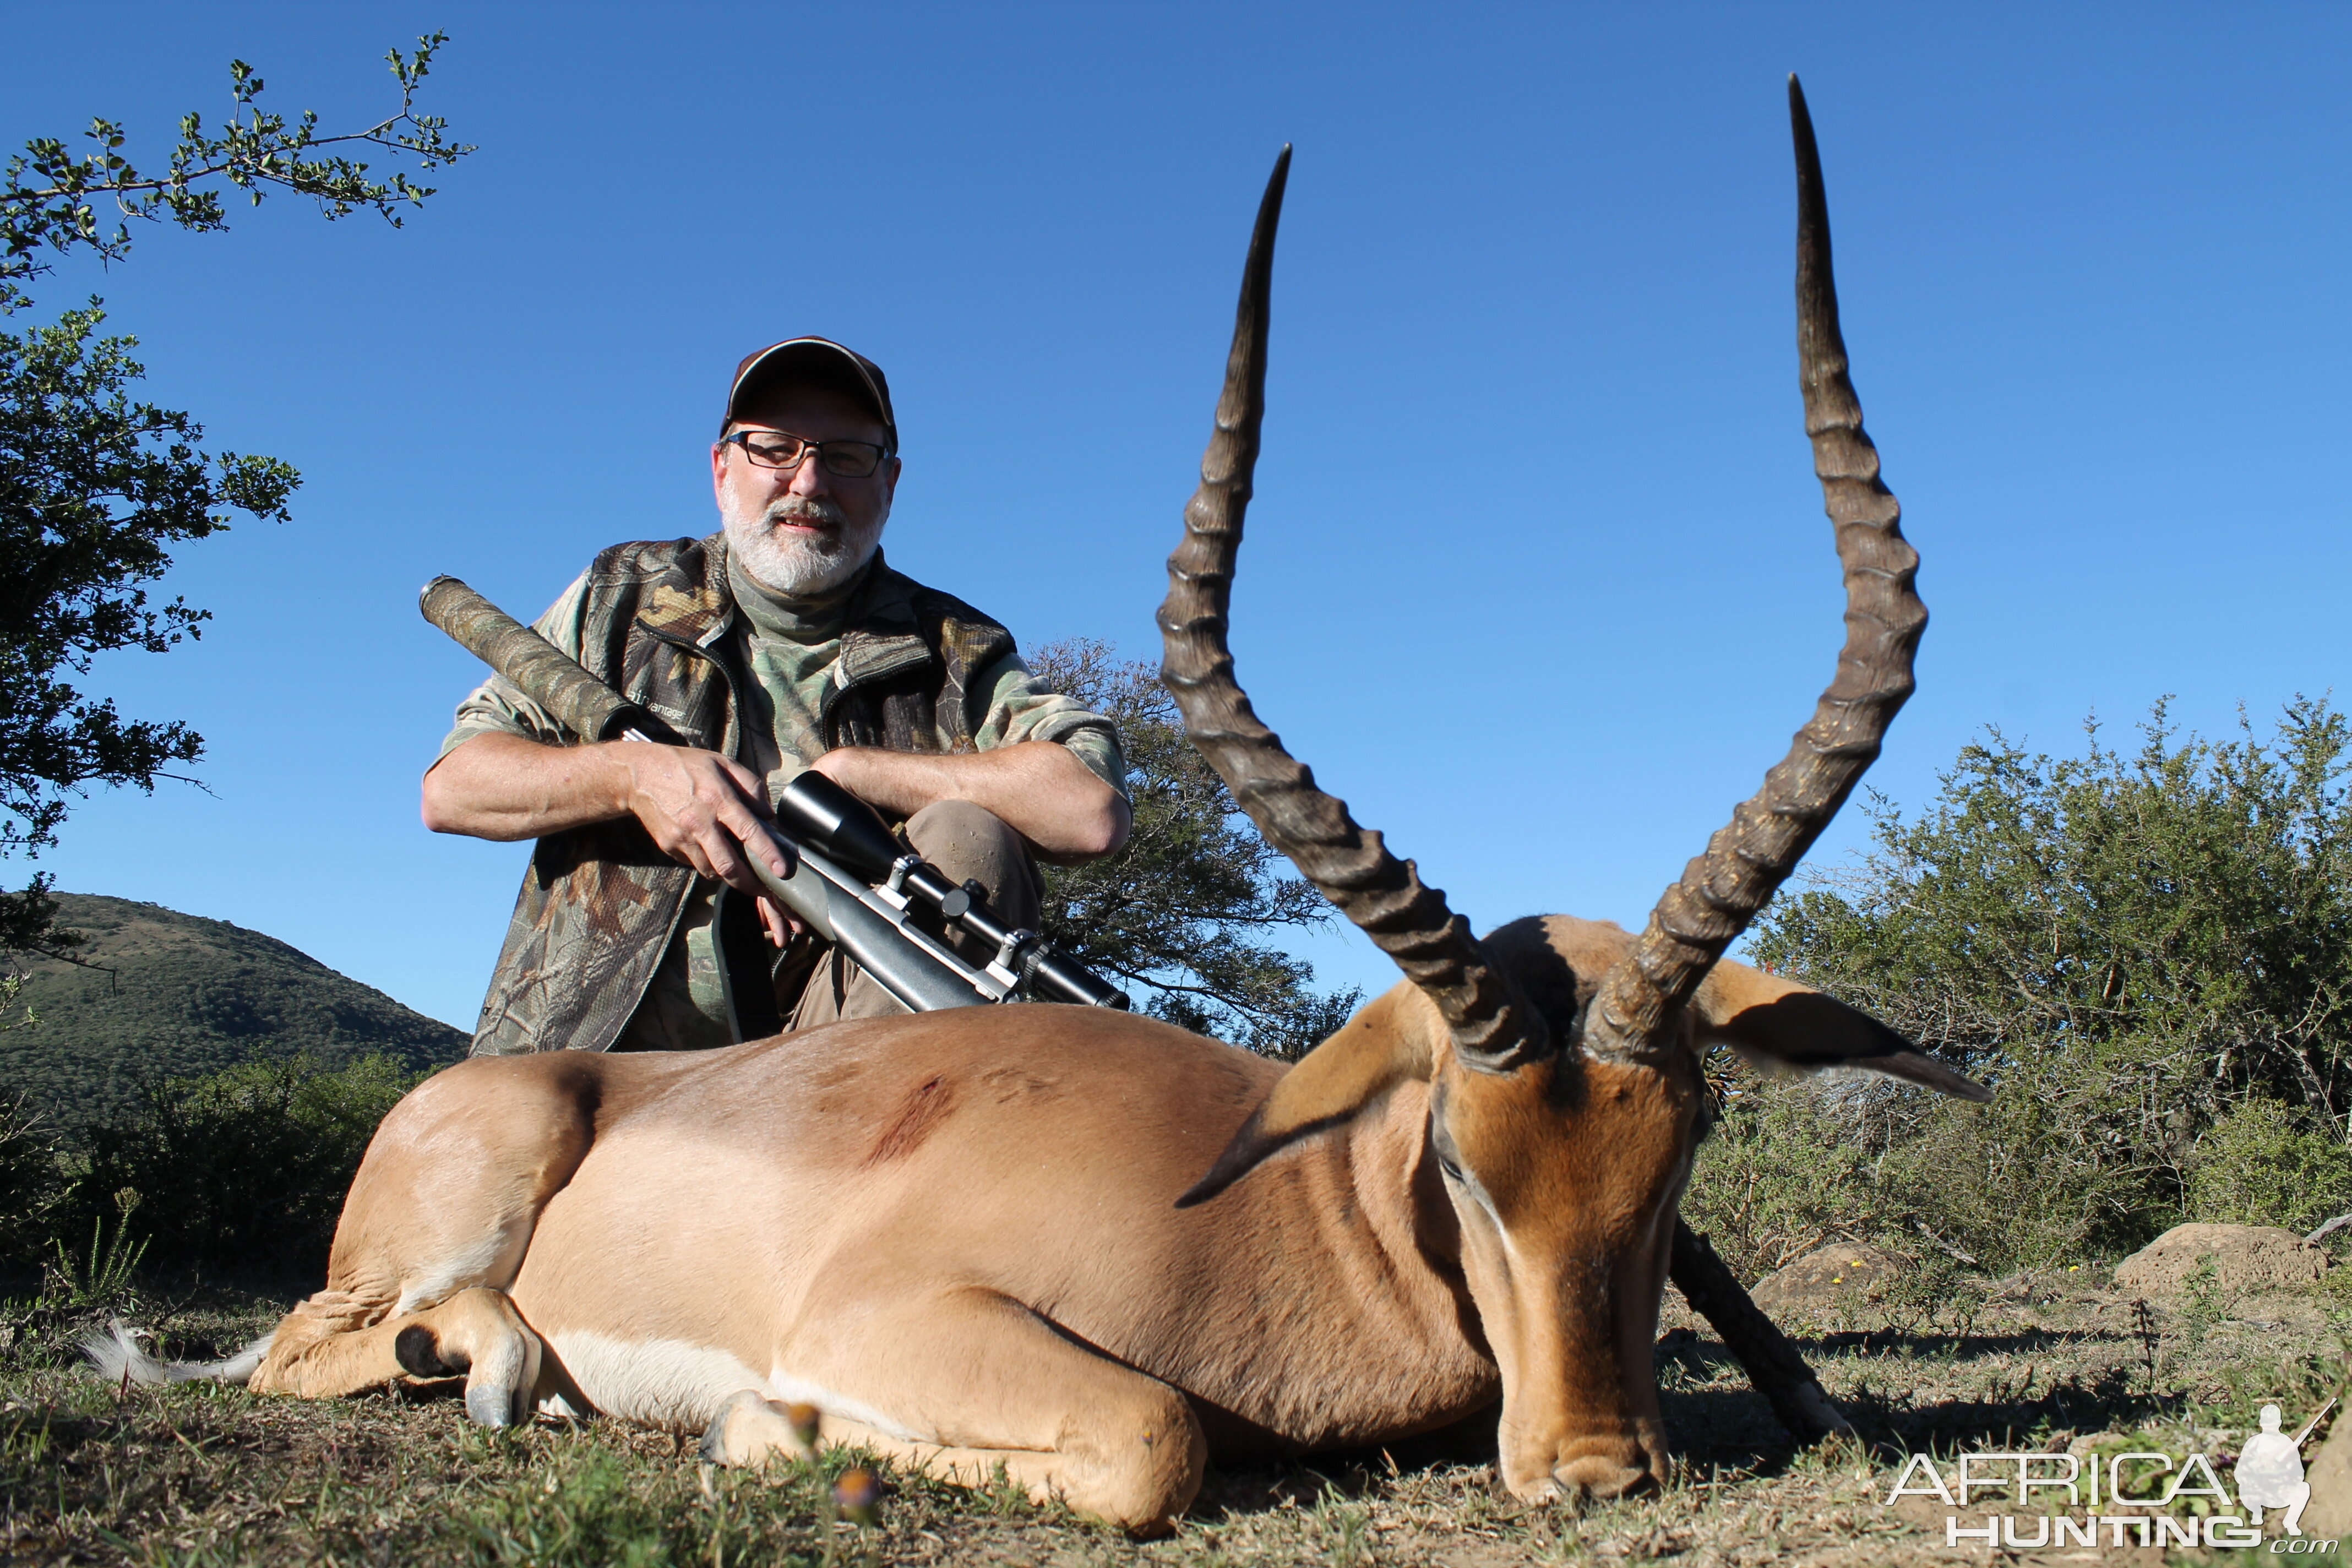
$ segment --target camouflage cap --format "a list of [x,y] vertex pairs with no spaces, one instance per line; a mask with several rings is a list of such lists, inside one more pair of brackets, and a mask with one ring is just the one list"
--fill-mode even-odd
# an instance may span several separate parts
[[785,382],[817,386],[844,393],[866,405],[885,426],[890,449],[898,449],[898,438],[887,379],[877,365],[839,343],[820,337],[803,336],[774,343],[746,356],[737,366],[727,399],[721,430],[735,420],[742,403],[765,389]]

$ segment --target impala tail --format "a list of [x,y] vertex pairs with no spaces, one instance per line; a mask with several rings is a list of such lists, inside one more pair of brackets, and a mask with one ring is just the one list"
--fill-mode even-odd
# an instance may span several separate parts
[[96,1373],[109,1382],[155,1385],[208,1381],[240,1385],[247,1384],[266,1355],[276,1335],[265,1335],[228,1357],[211,1363],[168,1362],[147,1354],[137,1342],[140,1331],[118,1319],[110,1321],[107,1331],[87,1334],[79,1347]]

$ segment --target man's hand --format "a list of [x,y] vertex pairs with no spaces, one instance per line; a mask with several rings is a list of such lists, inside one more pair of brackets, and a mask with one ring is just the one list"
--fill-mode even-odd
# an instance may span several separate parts
[[[761,781],[749,770],[717,752],[629,741],[557,748],[500,732],[487,732],[449,752],[425,777],[422,809],[425,825],[433,830],[504,841],[540,837],[578,826],[635,816],[663,851],[698,872],[752,895],[763,891],[749,860],[755,855],[779,878],[791,874],[792,863],[768,826],[772,820]],[[771,936],[793,924],[782,910],[765,910]]]
[[637,742],[608,742],[611,760],[625,774],[619,799],[665,852],[704,876],[715,878],[743,892],[759,895],[763,889],[747,858],[754,854],[781,879],[793,868],[767,825],[773,821],[762,782],[747,768],[718,753],[700,749]]
[[762,825],[773,820],[761,781],[750,770],[713,752],[657,744],[620,743],[615,757],[630,773],[629,808],[663,851],[705,876],[716,878],[742,891],[754,894],[770,944],[781,950],[803,928],[801,921],[766,895],[745,857],[755,855],[781,879],[797,869],[782,842]]

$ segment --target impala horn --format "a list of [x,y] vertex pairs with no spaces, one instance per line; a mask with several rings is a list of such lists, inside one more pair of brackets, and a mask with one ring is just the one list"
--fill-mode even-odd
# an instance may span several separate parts
[[1879,753],[1885,729],[1914,689],[1913,660],[1927,616],[1913,587],[1918,555],[1901,535],[1899,503],[1881,480],[1878,455],[1864,428],[1840,329],[1823,184],[1812,126],[1800,83],[1792,74],[1789,85],[1798,194],[1797,293],[1801,379],[1806,426],[1844,575],[1847,635],[1835,677],[1785,757],[1662,897],[1633,951],[1605,975],[1586,1017],[1582,1047],[1603,1059],[1651,1058],[1675,1039],[1675,1020],[1712,967],[1787,878]]
[[1158,616],[1165,650],[1160,678],[1178,705],[1191,737],[1265,838],[1357,927],[1362,930],[1438,1007],[1464,1064],[1488,1071],[1506,1071],[1549,1050],[1546,1027],[1437,892],[1422,883],[1413,864],[1388,853],[1380,834],[1359,826],[1341,802],[1317,788],[1311,773],[1259,719],[1235,679],[1227,637],[1231,585],[1261,439],[1273,250],[1292,150],[1286,145],[1275,164],[1257,216],[1244,271],[1227,370],[1199,487],[1185,511],[1185,537],[1169,562],[1170,591]]

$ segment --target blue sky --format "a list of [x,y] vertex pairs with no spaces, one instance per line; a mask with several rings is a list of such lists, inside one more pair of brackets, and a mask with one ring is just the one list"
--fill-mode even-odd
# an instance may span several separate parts
[[[1081,635],[1156,659],[1151,616],[1207,433],[1250,214],[1274,152],[1297,145],[1277,273],[1266,447],[1236,600],[1242,678],[1294,750],[1480,925],[1546,909],[1636,921],[1811,710],[1841,637],[1838,575],[1798,416],[1790,292],[1792,198],[1782,79],[1802,74],[1822,137],[1855,380],[1924,563],[1921,682],[1870,783],[1910,805],[1984,725],[2069,751],[2090,712],[2124,732],[2158,696],[2207,732],[2344,684],[2347,413],[2352,413],[2352,13],[2340,6],[110,6],[103,48],[68,9],[9,4],[0,139],[68,133],[104,112],[155,163],[181,111],[222,112],[230,57],[258,66],[272,106],[349,127],[387,111],[383,50],[437,26],[454,36],[425,100],[480,148],[402,232],[276,200],[211,237],[145,231],[126,265],[64,267],[39,292],[46,310],[100,292],[148,366],[154,400],[197,413],[217,447],[283,456],[306,475],[291,524],[249,524],[188,550],[167,586],[216,613],[200,646],[107,659],[93,683],[138,716],[188,718],[209,740],[205,784],[93,796],[39,864],[68,889],[144,899],[266,931],[430,1014],[470,1026],[526,851],[425,833],[415,784],[478,667],[415,616],[417,585],[447,571],[529,616],[607,543],[711,528],[705,455],[727,372],[748,348],[807,331],[857,345],[891,374],[908,461],[887,542],[894,562],[1003,617],[1027,644]],[[1388,984],[1370,944],[1340,934],[1300,944],[1330,983]],[[1862,839],[1852,811],[1814,853],[1832,864]]]

